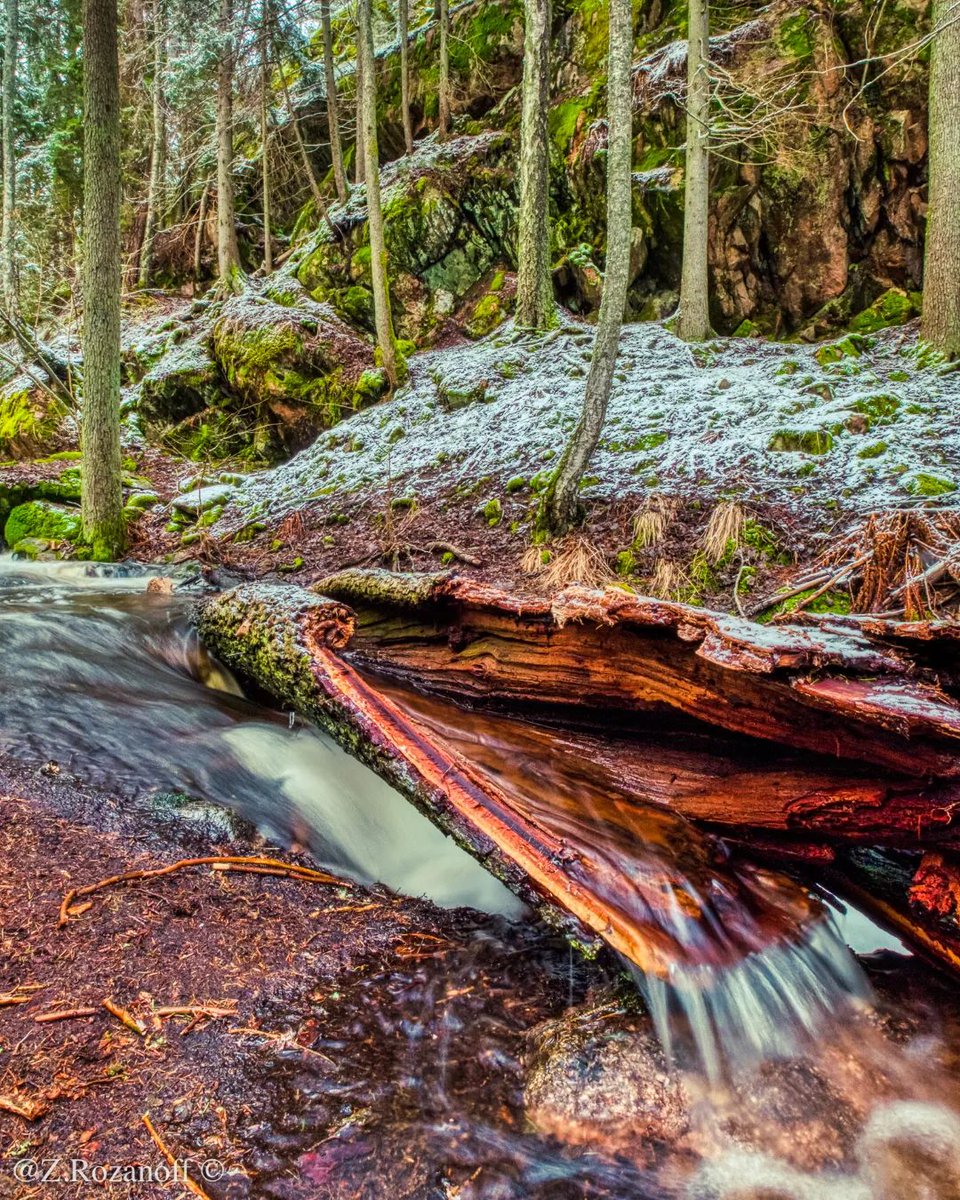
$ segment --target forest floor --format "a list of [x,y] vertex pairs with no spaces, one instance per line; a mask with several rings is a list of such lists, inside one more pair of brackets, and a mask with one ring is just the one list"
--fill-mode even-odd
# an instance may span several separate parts
[[[449,910],[375,889],[196,868],[95,893],[60,927],[57,918],[65,891],[136,868],[152,868],[201,854],[277,855],[252,835],[224,847],[182,827],[161,826],[135,804],[85,786],[50,765],[36,772],[0,759],[0,1198],[90,1197],[90,1178],[68,1182],[71,1159],[97,1167],[159,1166],[164,1160],[144,1121],[144,1115],[175,1159],[191,1161],[193,1177],[213,1200],[240,1197],[462,1196],[489,1139],[502,1141],[503,1197],[524,1195],[524,1166],[511,1142],[523,1124],[521,1063],[529,1030],[584,995],[583,972],[541,927],[521,928],[465,909]],[[118,1183],[94,1189],[96,1194],[151,1198],[182,1193],[175,1185]],[[44,1163],[51,1180],[15,1177],[15,1164],[28,1159]],[[105,1000],[134,1019],[137,1030],[106,1010]],[[46,1023],[43,1016],[72,1010],[88,1013]],[[164,1008],[195,1010],[160,1017]]]

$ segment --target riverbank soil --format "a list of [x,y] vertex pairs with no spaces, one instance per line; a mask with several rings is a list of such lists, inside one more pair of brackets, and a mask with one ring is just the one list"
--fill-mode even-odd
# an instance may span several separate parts
[[[77,1159],[93,1168],[160,1166],[164,1160],[143,1119],[175,1159],[215,1163],[198,1181],[211,1200],[245,1197],[412,1197],[581,1195],[584,1175],[600,1170],[595,1196],[643,1195],[635,1171],[620,1171],[617,1186],[602,1184],[602,1163],[587,1162],[523,1131],[521,1062],[527,1030],[584,997],[586,972],[542,929],[523,930],[467,910],[449,911],[374,889],[197,868],[102,891],[78,901],[64,928],[57,918],[65,891],[129,870],[217,852],[205,832],[159,826],[137,804],[87,788],[50,766],[35,772],[0,760],[0,1196],[7,1198],[116,1196],[149,1197],[186,1194],[177,1184],[18,1181],[15,1164],[42,1160],[59,1180]],[[221,847],[232,855],[277,853],[250,836]],[[536,1174],[547,1160],[570,1190],[542,1190]],[[89,1015],[44,1022],[36,1018],[69,1010],[92,1010]]]

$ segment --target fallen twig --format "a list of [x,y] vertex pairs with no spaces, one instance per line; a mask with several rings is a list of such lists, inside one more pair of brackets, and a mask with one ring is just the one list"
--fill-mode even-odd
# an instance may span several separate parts
[[11,992],[0,995],[0,1007],[18,1005],[27,1003],[33,998],[33,994],[47,985],[41,984],[30,984],[28,985],[18,985]]
[[161,1137],[151,1120],[149,1114],[144,1114],[142,1118],[144,1124],[151,1139],[166,1161],[174,1170],[174,1182],[181,1183],[189,1191],[201,1200],[211,1200],[208,1193],[197,1183],[190,1178],[188,1170],[184,1169],[182,1162],[175,1157]]
[[36,1015],[33,1019],[37,1023],[47,1023],[70,1019],[87,1018],[98,1015],[100,1009],[92,1007],[50,1011]]
[[271,873],[309,882],[350,886],[348,881],[329,873],[268,858],[253,857],[207,856],[181,860],[160,868],[131,870],[67,892],[61,902],[58,923],[62,927],[68,923],[71,916],[78,915],[74,907],[75,901],[83,896],[91,895],[112,886],[162,877],[187,868],[202,866],[210,866],[219,871],[247,871],[265,868]]

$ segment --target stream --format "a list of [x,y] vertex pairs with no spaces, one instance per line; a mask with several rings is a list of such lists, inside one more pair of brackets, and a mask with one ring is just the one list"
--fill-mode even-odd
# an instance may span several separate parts
[[[674,1037],[689,1043],[693,1054],[678,1059],[700,1104],[700,1127],[713,1131],[737,1095],[750,1097],[770,1063],[815,1060],[837,1091],[864,1086],[882,1062],[885,1082],[876,1099],[880,1116],[893,1104],[906,1105],[893,1139],[903,1138],[904,1121],[946,1130],[931,1160],[946,1182],[895,1192],[871,1176],[863,1156],[847,1175],[805,1183],[780,1162],[771,1135],[744,1141],[743,1161],[703,1136],[696,1152],[717,1157],[687,1193],[665,1181],[662,1192],[728,1200],[957,1200],[960,1183],[942,1161],[960,1126],[944,1101],[956,1084],[938,1073],[941,1059],[929,1045],[904,1052],[862,1016],[872,992],[845,942],[859,952],[906,956],[896,939],[842,904],[809,922],[780,898],[775,876],[747,865],[736,868],[737,892],[716,882],[694,836],[678,839],[676,821],[657,810],[627,813],[616,801],[615,778],[587,770],[555,734],[517,720],[469,714],[383,683],[385,690],[505,787],[520,809],[575,844],[593,843],[597,859],[636,879],[637,912],[644,921],[661,920],[663,941],[679,947],[676,973],[667,982],[637,977],[661,1042],[672,1054]],[[400,894],[427,897],[442,907],[465,906],[512,920],[531,915],[509,891],[382,781],[317,729],[246,697],[235,679],[204,651],[190,625],[191,596],[144,590],[151,568],[96,568],[76,563],[32,564],[0,558],[0,754],[28,764],[52,763],[84,781],[136,799],[177,792],[229,808],[280,845],[306,845],[319,862],[360,882],[381,882]],[[661,919],[644,893],[660,862],[685,869],[690,886]],[[786,921],[796,935],[772,940],[769,929]]]

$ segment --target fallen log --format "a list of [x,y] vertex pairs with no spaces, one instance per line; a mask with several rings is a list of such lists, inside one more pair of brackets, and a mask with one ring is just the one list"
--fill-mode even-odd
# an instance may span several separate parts
[[678,965],[704,967],[730,965],[768,946],[802,941],[805,929],[819,914],[818,904],[786,878],[749,867],[731,868],[721,843],[694,830],[682,817],[654,804],[629,803],[601,788],[564,803],[541,785],[526,789],[515,779],[505,784],[489,764],[477,763],[455,750],[431,723],[372,685],[338,654],[352,625],[351,615],[334,602],[296,589],[249,585],[200,602],[196,619],[204,641],[224,662],[330,732],[344,746],[395,787],[547,919],[587,947],[602,939],[647,973],[664,976]]
[[[352,570],[316,583],[313,591],[348,602],[357,609],[357,628],[349,650],[353,663],[416,681],[418,687],[468,703],[493,701],[530,708],[552,703],[569,709],[682,714],[722,729],[820,755],[871,765],[913,780],[960,780],[960,705],[949,689],[953,681],[911,652],[912,639],[850,626],[762,626],[743,619],[620,591],[571,588],[550,600],[518,598],[454,573],[436,576],[396,576],[385,572]],[[952,826],[959,794],[947,786],[938,801]]]

